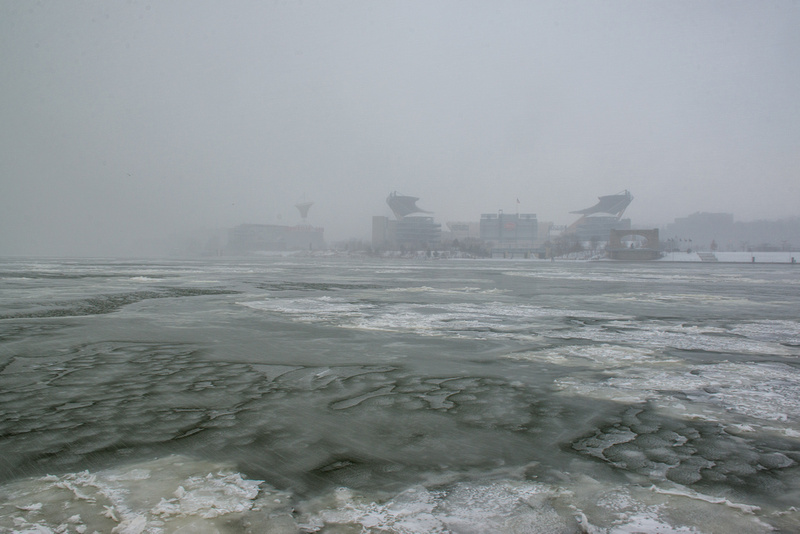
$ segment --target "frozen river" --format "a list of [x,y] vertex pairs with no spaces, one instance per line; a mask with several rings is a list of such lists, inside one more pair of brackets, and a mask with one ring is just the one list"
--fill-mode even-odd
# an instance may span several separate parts
[[81,261],[5,260],[0,263],[0,532],[302,532],[592,532],[797,532],[800,528],[800,272],[794,265],[489,261],[419,261],[283,257],[235,261]]

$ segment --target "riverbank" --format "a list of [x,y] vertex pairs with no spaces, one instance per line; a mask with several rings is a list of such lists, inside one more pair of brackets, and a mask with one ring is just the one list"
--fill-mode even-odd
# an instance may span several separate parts
[[732,263],[796,263],[800,258],[800,252],[694,252],[690,253],[684,252],[667,252],[663,257],[655,261],[678,262],[709,262]]

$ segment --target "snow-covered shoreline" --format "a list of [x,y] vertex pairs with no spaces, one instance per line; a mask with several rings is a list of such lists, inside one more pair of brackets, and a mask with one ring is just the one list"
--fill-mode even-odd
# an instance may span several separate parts
[[800,259],[800,252],[707,252],[689,252],[666,252],[663,257],[655,261],[678,262],[713,262],[715,257],[717,262],[724,263],[797,263]]

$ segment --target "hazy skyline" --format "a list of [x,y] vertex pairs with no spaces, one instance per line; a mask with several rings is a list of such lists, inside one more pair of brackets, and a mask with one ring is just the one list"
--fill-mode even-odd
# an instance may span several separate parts
[[327,241],[369,237],[371,215],[390,215],[385,199],[392,190],[421,197],[420,207],[433,211],[437,221],[477,220],[481,213],[517,210],[536,213],[540,221],[573,222],[571,211],[594,205],[597,197],[627,189],[636,197],[626,213],[637,225],[664,224],[697,211],[733,212],[738,221],[800,216],[800,1],[655,2],[398,2],[70,2],[34,3],[4,1],[0,3],[0,53],[2,68],[0,127],[0,254],[121,254],[138,244],[199,228],[221,228],[243,223],[297,223],[301,219],[293,205],[304,197],[315,202],[307,221],[325,228]]

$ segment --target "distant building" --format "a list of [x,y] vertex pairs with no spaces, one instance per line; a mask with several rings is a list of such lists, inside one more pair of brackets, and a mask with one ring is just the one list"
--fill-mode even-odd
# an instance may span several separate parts
[[556,225],[551,223],[546,234],[546,241],[552,241],[556,239],[566,232],[568,228],[566,225]]
[[419,199],[419,197],[400,195],[395,191],[388,196],[386,200],[387,203],[392,210],[397,220],[401,220],[413,213],[432,213],[421,209],[415,204]]
[[379,249],[396,249],[421,250],[428,249],[438,246],[441,241],[441,225],[435,222],[433,217],[423,216],[412,216],[413,213],[431,213],[421,209],[416,206],[417,197],[401,195],[394,192],[385,200],[398,220],[392,220],[387,217],[379,216],[373,216],[372,237],[372,247]]
[[611,230],[627,230],[631,229],[631,219],[618,219],[614,217],[599,215],[591,215],[581,218],[581,224],[571,230],[573,231],[579,241],[584,242],[594,241],[599,242],[608,242]]
[[372,247],[376,249],[383,250],[394,248],[394,244],[396,240],[397,226],[397,221],[392,220],[385,216],[373,216],[372,223]]
[[493,255],[513,256],[515,255],[528,256],[540,245],[537,216],[533,214],[505,214],[501,212],[497,214],[482,214],[480,221],[480,238],[491,247]]
[[[616,260],[633,261],[641,261],[654,260],[660,258],[662,254],[661,246],[659,240],[659,229],[647,229],[631,230],[625,229],[623,230],[611,230],[606,252],[608,258]],[[637,241],[624,241],[622,240],[636,237]]]
[[324,250],[326,246],[324,239],[324,229],[320,227],[313,227],[307,223],[308,212],[314,202],[303,200],[295,205],[299,212],[303,223],[294,226],[259,224],[242,224],[237,226],[229,231],[227,251],[233,254],[244,254],[258,252],[279,251],[314,250]]
[[400,248],[422,249],[434,247],[440,244],[441,240],[441,225],[434,222],[433,217],[414,216],[410,217],[406,217],[396,222],[396,243]]
[[713,241],[718,245],[732,245],[736,240],[736,232],[733,213],[713,213],[699,212],[682,218],[676,218],[674,222],[666,227],[664,234],[668,241],[670,247],[674,249],[692,248],[696,250],[709,250]]
[[589,208],[572,212],[583,216],[568,227],[567,232],[573,235],[580,241],[597,241],[608,242],[611,230],[627,230],[631,228],[630,219],[621,219],[624,212],[634,197],[626,190],[618,194],[599,197],[598,203]]
[[663,242],[666,250],[684,250],[691,249],[697,251],[715,250],[726,251],[746,250],[759,251],[797,250],[800,246],[800,217],[775,220],[734,221],[734,215],[729,213],[717,213],[699,212],[688,216],[676,219],[662,230]]
[[551,240],[555,232],[556,236],[560,234],[564,227],[560,227],[551,222],[538,221],[538,225],[537,244],[543,246],[547,242]]
[[445,223],[449,231],[449,238],[463,240],[469,238],[479,238],[480,235],[479,230],[479,222],[454,222],[453,221]]
[[324,229],[305,225],[291,226],[256,224],[241,224],[230,230],[228,242],[228,252],[236,254],[269,251],[315,250],[324,250],[326,246],[324,240]]
[[384,216],[374,216],[372,227],[372,247],[379,249],[391,250],[406,249],[423,250],[438,246],[441,241],[441,225],[434,222],[433,217],[423,217],[419,216],[405,217],[399,221],[390,219]]

